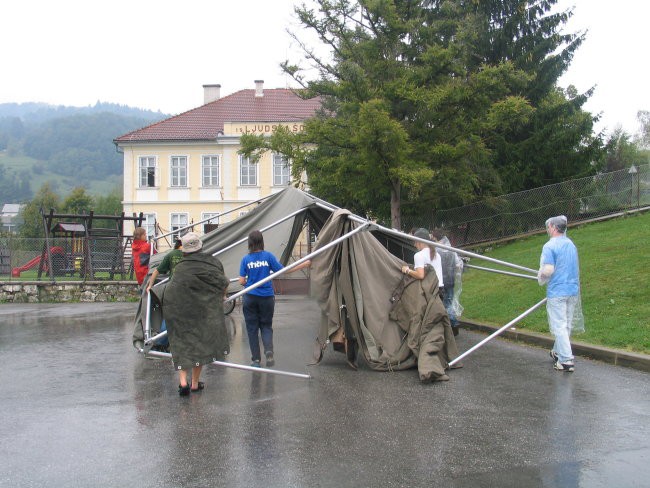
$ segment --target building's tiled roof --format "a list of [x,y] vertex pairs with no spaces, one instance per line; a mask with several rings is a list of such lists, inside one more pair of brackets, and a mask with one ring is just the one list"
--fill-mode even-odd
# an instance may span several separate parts
[[304,120],[314,115],[321,103],[318,97],[306,100],[299,97],[290,89],[264,89],[262,97],[255,97],[255,89],[244,89],[189,111],[115,138],[114,143],[156,141],[213,140],[223,132],[225,122],[287,122]]

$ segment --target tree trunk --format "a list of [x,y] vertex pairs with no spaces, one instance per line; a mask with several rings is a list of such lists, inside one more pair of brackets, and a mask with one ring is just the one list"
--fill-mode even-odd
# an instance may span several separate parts
[[401,185],[399,180],[392,182],[391,189],[391,225],[393,229],[401,230]]

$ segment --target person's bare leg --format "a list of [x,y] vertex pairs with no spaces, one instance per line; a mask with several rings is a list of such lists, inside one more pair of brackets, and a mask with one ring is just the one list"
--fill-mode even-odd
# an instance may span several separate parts
[[192,373],[191,388],[192,390],[196,390],[199,388],[199,384],[198,386],[200,375],[202,370],[202,366],[196,366],[192,368]]
[[187,370],[182,370],[182,369],[178,371],[179,373],[179,386],[184,387],[186,387],[188,383],[187,380]]

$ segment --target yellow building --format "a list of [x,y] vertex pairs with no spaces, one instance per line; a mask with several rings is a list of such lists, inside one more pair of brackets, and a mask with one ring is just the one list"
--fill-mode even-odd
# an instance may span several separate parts
[[[204,105],[189,111],[116,138],[114,142],[124,157],[124,190],[123,209],[127,215],[143,212],[149,235],[171,232],[209,218],[213,224],[228,222],[239,216],[246,208],[236,209],[246,203],[265,197],[282,189],[292,182],[290,163],[279,154],[266,153],[256,165],[237,153],[240,148],[240,136],[245,133],[270,135],[278,125],[284,125],[293,131],[301,131],[305,120],[311,117],[320,106],[320,98],[304,100],[289,89],[264,89],[262,81],[255,81],[255,88],[242,90],[221,98],[219,85],[204,85]],[[203,234],[203,224],[193,230]]]

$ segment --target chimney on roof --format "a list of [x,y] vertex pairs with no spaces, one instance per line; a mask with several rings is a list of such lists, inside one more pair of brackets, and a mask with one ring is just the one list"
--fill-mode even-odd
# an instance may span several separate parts
[[204,105],[217,100],[220,98],[220,92],[221,84],[209,84],[207,85],[203,85],[204,93]]
[[255,80],[255,97],[262,97],[264,96],[263,89],[263,85],[264,81],[262,80]]

